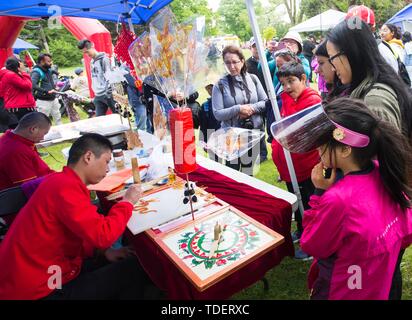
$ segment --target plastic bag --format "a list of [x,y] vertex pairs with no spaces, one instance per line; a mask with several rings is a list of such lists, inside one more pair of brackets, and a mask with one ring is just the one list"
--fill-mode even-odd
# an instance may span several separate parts
[[152,153],[149,158],[147,163],[149,166],[146,176],[146,181],[150,181],[156,179],[157,179],[168,174],[168,164],[166,160],[166,158],[163,153],[163,143],[162,143],[155,146]]
[[186,98],[205,85],[206,73],[208,69],[206,58],[210,49],[204,43],[203,39],[205,28],[205,17],[199,17],[193,18],[189,21],[181,24],[177,23],[176,17],[168,7],[164,7],[149,23],[149,32],[144,32],[129,46],[128,50],[136,72],[143,81],[168,96],[172,96],[178,93],[182,93]]
[[222,128],[212,133],[209,138],[206,145],[204,142],[200,142],[203,148],[210,150],[220,158],[224,159],[227,161],[231,161],[240,157],[247,153],[251,149],[264,137],[264,133],[257,129],[253,130],[244,129],[242,128],[229,127],[227,128]]
[[151,53],[151,48],[150,35],[148,32],[144,32],[132,42],[128,49],[129,54],[134,66],[136,72],[140,78],[144,78],[149,76],[153,74],[153,70],[152,70],[150,65]]
[[294,153],[304,153],[315,149],[320,146],[320,137],[335,128],[334,124],[328,118],[321,104],[317,104],[285,118],[271,125],[271,131],[274,138],[286,149]]
[[153,120],[154,134],[158,139],[162,141],[165,137],[166,136],[170,134],[168,129],[168,125],[167,118],[164,111],[161,106],[158,97],[155,95],[153,95]]

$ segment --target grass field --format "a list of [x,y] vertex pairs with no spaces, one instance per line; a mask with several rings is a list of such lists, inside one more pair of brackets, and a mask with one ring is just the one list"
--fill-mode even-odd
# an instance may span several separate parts
[[[266,277],[270,285],[268,293],[263,291],[263,283],[260,281],[233,296],[232,299],[238,300],[249,299],[255,300],[275,299],[279,299],[283,300],[287,299],[296,300],[294,299],[303,300],[308,299],[309,295],[306,285],[306,276],[311,262],[301,262],[287,256],[281,263],[266,274]],[[278,173],[271,159],[270,151],[270,146],[268,146],[269,155],[267,160],[261,164],[259,170],[255,175],[256,178],[281,188],[286,189],[284,183],[277,182]],[[410,247],[405,253],[401,266],[403,277],[403,299],[412,299],[412,250]],[[50,155],[44,158],[50,167],[56,170],[60,170],[66,162],[60,150],[71,145],[67,143],[62,144],[47,148]],[[202,92],[198,102],[202,103],[205,99],[206,93]],[[79,110],[82,118],[86,118],[86,114]],[[63,121],[68,122],[67,117],[63,117]],[[291,227],[294,228],[294,223]]]

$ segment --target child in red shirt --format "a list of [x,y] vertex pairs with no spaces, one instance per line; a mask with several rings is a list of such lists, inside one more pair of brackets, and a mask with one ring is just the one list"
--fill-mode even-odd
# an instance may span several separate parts
[[[292,61],[283,65],[276,74],[283,87],[283,92],[281,96],[282,103],[281,116],[286,117],[321,102],[321,97],[316,91],[309,87],[306,87],[306,75],[303,67],[299,62]],[[319,154],[315,151],[300,154],[292,153],[291,155],[299,186],[304,208],[309,209],[308,203],[310,197],[314,191],[314,187],[311,180],[311,172],[313,168],[319,161]],[[289,192],[293,192],[293,189],[282,146],[274,139],[272,142],[272,158],[279,172],[281,179],[286,182]],[[297,230],[292,236],[294,242],[298,242],[303,231],[302,222],[303,213],[298,210],[295,214],[297,225]],[[301,251],[296,253],[296,258],[307,260],[309,257]]]

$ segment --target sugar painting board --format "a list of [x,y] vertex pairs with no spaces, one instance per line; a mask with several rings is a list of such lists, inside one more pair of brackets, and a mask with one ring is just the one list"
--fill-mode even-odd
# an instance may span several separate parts
[[[134,210],[132,216],[128,222],[127,226],[134,235],[164,223],[181,216],[190,212],[190,203],[183,204],[184,194],[184,189],[168,188],[141,198],[140,203],[148,202],[147,208],[150,212],[141,214],[136,210]],[[194,210],[202,207],[209,202],[203,197],[198,197],[198,201],[193,204]]]
[[[145,231],[147,235],[153,239],[157,238],[163,234],[170,232],[178,228],[184,224],[192,220],[191,214],[188,214],[175,219]],[[199,209],[194,212],[195,219],[199,219],[215,212],[230,205],[220,199],[214,197],[207,199],[207,201],[211,200],[206,205]]]
[[[155,240],[173,262],[194,285],[199,291],[203,291],[264,254],[284,242],[284,237],[258,222],[235,208],[230,206],[208,216],[195,221],[187,223],[175,230],[159,237]],[[224,228],[215,256],[208,258],[214,235],[213,230],[217,220]]]

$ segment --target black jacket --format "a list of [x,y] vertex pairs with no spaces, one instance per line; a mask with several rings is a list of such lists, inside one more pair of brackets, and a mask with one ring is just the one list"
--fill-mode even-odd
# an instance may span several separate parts
[[[265,83],[263,74],[262,70],[259,70],[258,67],[259,62],[260,61],[256,60],[253,56],[246,60],[247,71],[252,74],[256,75],[260,81],[266,94],[268,94],[267,88]],[[273,79],[273,74],[272,77]]]
[[36,99],[53,101],[57,96],[54,94],[48,94],[48,91],[55,89],[56,84],[53,78],[52,69],[46,69],[38,65],[36,65],[33,69],[31,73],[31,77],[33,86],[33,94]]
[[[153,95],[156,95],[165,98],[167,96],[160,91],[152,86],[144,82],[143,83],[143,90],[144,100],[148,110],[151,113],[153,113]],[[189,105],[195,103],[197,99],[199,96],[198,92],[195,92],[189,96],[186,100],[187,104]],[[169,98],[172,103],[176,105],[180,105],[185,102],[183,100],[179,103],[175,100],[171,98]]]

